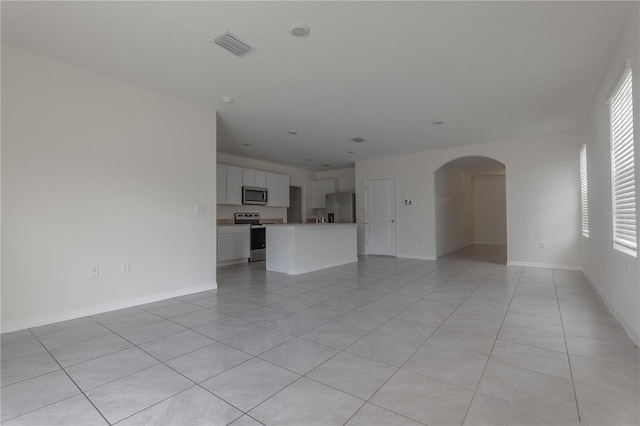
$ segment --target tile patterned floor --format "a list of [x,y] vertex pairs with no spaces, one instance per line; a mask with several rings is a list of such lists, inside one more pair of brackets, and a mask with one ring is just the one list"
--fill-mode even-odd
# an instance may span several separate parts
[[501,259],[502,253],[476,249],[435,262],[381,257],[363,257],[356,263],[298,276],[264,272],[264,263],[227,267],[217,270],[220,289],[2,335],[1,422],[7,425],[192,425],[498,425],[639,425],[639,352],[580,272],[509,267],[485,261]]

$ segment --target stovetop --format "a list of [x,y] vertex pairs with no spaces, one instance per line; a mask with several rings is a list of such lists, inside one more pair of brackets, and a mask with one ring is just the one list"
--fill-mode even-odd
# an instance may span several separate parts
[[234,213],[234,220],[235,224],[241,224],[260,225],[260,213]]

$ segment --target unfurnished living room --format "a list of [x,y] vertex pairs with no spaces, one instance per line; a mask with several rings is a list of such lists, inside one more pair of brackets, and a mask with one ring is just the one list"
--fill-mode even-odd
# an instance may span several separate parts
[[636,1],[281,1],[1,1],[1,354],[0,423],[8,425],[524,425],[640,425],[640,266],[637,243],[637,193],[640,183],[640,4]]

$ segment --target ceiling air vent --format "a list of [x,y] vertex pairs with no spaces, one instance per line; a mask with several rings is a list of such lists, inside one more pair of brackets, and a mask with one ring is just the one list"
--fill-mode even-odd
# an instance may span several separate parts
[[228,31],[215,37],[211,41],[238,56],[243,56],[252,51],[253,48]]
[[361,137],[355,137],[357,138],[352,138],[351,141],[353,141],[357,143],[361,143],[366,141],[367,140]]

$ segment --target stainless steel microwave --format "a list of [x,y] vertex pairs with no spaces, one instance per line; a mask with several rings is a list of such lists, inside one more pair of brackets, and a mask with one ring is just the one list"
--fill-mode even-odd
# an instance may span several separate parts
[[242,203],[246,205],[266,205],[268,202],[268,189],[266,188],[242,186]]

